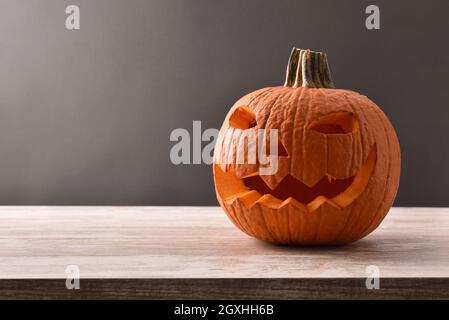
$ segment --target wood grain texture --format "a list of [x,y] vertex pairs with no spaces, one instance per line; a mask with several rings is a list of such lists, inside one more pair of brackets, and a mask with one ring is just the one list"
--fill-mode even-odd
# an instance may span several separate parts
[[[372,234],[359,242],[339,247],[285,247],[266,244],[250,238],[232,226],[222,211],[215,207],[0,207],[0,280],[0,290],[2,298],[12,294],[46,294],[51,298],[52,287],[59,286],[63,296],[71,293],[65,292],[66,266],[79,265],[84,294],[94,296],[107,292],[140,297],[188,297],[205,297],[205,291],[211,297],[248,297],[301,298],[305,295],[314,296],[326,288],[328,292],[324,297],[341,292],[342,284],[347,291],[340,296],[361,296],[356,292],[365,291],[364,284],[367,265],[376,265],[380,268],[381,287],[390,287],[395,296],[411,291],[415,296],[442,297],[449,292],[449,208],[393,208],[382,225]],[[122,282],[113,290],[117,280]]]
[[449,278],[422,278],[418,279],[404,278],[387,278],[381,280],[381,288],[377,290],[366,290],[364,279],[356,278],[314,279],[285,279],[273,278],[253,279],[86,279],[82,280],[80,290],[66,290],[63,279],[26,279],[0,280],[0,298],[5,299],[174,299],[190,300],[195,299],[249,299],[253,300],[266,299],[449,299]]

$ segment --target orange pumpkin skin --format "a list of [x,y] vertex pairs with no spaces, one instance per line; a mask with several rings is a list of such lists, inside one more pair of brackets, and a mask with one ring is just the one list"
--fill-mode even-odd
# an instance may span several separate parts
[[[400,147],[393,127],[383,112],[368,98],[353,91],[328,88],[279,86],[261,89],[243,97],[234,104],[224,121],[217,140],[213,164],[215,189],[219,203],[230,219],[238,228],[252,237],[272,243],[287,244],[327,245],[349,243],[365,237],[379,225],[388,212],[395,198],[400,179]],[[252,130],[266,129],[278,129],[279,146],[285,150],[279,153],[277,172],[271,175],[258,175],[260,164],[237,163],[235,154],[231,161],[227,160],[230,148],[242,148],[241,139],[246,127],[239,128],[231,121],[236,114],[244,120],[245,115],[241,116],[242,110],[255,118]],[[243,147],[247,153],[249,147],[247,142]]]

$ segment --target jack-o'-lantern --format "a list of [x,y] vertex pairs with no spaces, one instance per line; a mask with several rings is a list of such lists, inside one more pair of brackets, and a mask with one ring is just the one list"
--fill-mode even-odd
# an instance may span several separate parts
[[[335,89],[330,74],[326,54],[294,48],[290,57],[284,86],[269,87],[255,91],[243,97],[234,104],[224,121],[216,143],[213,168],[216,193],[220,205],[234,224],[248,235],[268,242],[284,244],[341,244],[355,241],[369,234],[380,224],[391,207],[397,191],[400,175],[400,148],[394,129],[384,113],[369,98],[354,91]],[[248,138],[247,132],[263,132],[266,141],[270,140],[269,130],[277,131],[277,144],[267,141],[266,145],[277,145],[277,170],[269,174],[261,174],[262,165],[258,158],[252,163],[237,160],[239,152],[245,154],[261,145],[260,141]]]

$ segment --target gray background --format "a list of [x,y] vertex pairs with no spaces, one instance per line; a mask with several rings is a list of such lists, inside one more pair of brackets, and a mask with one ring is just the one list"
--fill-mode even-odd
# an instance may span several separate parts
[[[200,0],[160,0],[156,1],[124,0],[39,0],[0,0],[0,204],[57,204],[216,205],[210,165],[174,166],[169,159],[169,152],[174,143],[169,141],[170,132],[177,127],[192,130],[192,120],[202,120],[204,128],[219,127],[229,107],[242,95],[262,87],[282,84],[286,64],[292,45],[327,52],[337,87],[353,89],[367,95],[380,105],[395,126],[401,143],[403,158],[401,185],[396,205],[449,206],[449,145],[448,136],[449,114],[448,1],[342,1],[328,0],[292,1],[232,0],[222,1]],[[379,5],[381,12],[381,31],[368,31],[365,27],[365,6],[373,3]],[[81,31],[65,30],[65,6],[76,3],[81,9]]]

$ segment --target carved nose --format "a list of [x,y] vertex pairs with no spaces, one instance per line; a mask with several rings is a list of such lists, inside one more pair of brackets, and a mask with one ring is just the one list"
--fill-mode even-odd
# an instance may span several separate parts
[[294,140],[297,141],[302,142],[292,146],[293,150],[291,157],[291,167],[290,172],[293,177],[299,180],[311,188],[325,175],[327,168],[327,153],[326,136],[313,130],[306,129],[298,133]]

